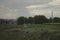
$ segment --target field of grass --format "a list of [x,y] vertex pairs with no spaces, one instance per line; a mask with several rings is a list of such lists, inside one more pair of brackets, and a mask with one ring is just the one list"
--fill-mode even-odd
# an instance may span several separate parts
[[0,24],[0,40],[60,40],[60,24],[35,24],[27,25],[27,27],[24,27],[24,25],[20,25],[6,24]]

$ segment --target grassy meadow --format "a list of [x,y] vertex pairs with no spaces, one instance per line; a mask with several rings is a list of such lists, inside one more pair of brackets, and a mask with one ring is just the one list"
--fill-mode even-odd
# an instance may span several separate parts
[[24,25],[21,25],[9,24],[0,24],[0,40],[60,40],[60,24],[35,24],[27,25],[25,28]]

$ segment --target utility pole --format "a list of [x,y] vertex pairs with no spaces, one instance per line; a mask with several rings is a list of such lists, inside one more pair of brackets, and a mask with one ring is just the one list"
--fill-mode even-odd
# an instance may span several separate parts
[[52,11],[52,25],[53,23],[53,9]]

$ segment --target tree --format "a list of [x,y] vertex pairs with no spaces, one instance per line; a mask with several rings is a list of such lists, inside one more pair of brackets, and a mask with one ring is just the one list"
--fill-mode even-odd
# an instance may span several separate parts
[[27,23],[27,18],[23,17],[19,17],[17,20],[17,24],[22,24]]
[[34,18],[33,17],[29,17],[28,19],[28,23],[33,24],[34,22]]
[[43,15],[37,15],[33,18],[35,19],[35,23],[38,24],[47,23],[48,19]]
[[58,17],[54,17],[53,21],[55,22],[53,23],[60,23],[60,18]]

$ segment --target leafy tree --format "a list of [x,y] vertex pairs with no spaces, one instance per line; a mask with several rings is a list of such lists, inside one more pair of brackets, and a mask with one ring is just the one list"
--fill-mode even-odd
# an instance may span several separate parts
[[33,24],[34,22],[34,18],[33,17],[29,17],[28,19],[28,23]]
[[27,18],[23,17],[19,17],[17,20],[17,24],[22,24],[27,23]]
[[43,15],[35,15],[37,16],[27,18],[25,17],[20,17],[17,19],[17,23],[20,24],[25,24],[23,23],[28,24],[26,23],[35,24],[41,24],[48,23],[52,23],[52,21],[55,23],[60,23],[60,18],[58,17],[54,17],[53,20],[51,16],[50,19],[47,18]]
[[60,23],[60,18],[58,17],[54,17],[53,21],[54,19],[54,23]]
[[48,20],[44,15],[37,15],[33,18],[35,19],[35,23],[38,24],[46,23]]

